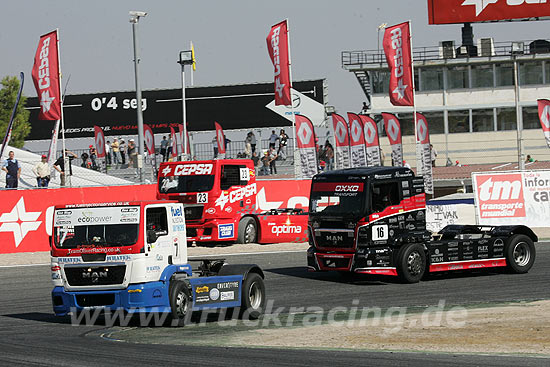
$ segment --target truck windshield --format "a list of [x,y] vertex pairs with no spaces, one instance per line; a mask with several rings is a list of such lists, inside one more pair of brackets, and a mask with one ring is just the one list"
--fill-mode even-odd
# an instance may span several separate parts
[[360,182],[346,182],[342,183],[336,182],[313,182],[310,200],[310,213],[318,213],[322,215],[341,216],[361,216],[365,210],[365,202],[364,183]]
[[214,183],[214,175],[186,175],[184,176],[173,176],[159,177],[158,189],[160,193],[175,193],[198,192],[204,192],[212,190]]
[[115,247],[122,246],[130,246],[137,242],[139,231],[140,208],[136,206],[121,206],[117,207],[102,207],[61,209],[55,211],[54,222],[54,243],[57,248],[75,248],[83,246]]

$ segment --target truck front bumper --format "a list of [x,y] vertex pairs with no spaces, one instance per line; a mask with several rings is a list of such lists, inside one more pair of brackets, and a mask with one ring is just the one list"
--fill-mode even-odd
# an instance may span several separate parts
[[391,260],[391,250],[388,248],[370,250],[362,249],[354,253],[321,252],[314,247],[310,247],[307,252],[308,266],[308,271],[333,271],[352,272],[364,274],[398,276],[397,272]]
[[121,290],[102,290],[76,291],[65,291],[63,287],[57,286],[52,291],[52,299],[53,309],[56,316],[64,316],[72,312],[78,312],[84,310],[94,310],[98,309],[107,310],[113,310],[122,309],[128,313],[147,312],[170,312],[170,308],[167,285],[163,282],[158,282],[132,284],[128,288]]

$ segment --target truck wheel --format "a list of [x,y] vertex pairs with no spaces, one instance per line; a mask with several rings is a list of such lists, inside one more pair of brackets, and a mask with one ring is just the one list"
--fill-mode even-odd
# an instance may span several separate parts
[[527,236],[518,234],[513,236],[508,240],[504,250],[507,264],[507,267],[511,272],[520,274],[528,272],[534,264],[536,253],[535,247],[533,241]]
[[184,326],[189,320],[191,316],[192,303],[188,288],[186,283],[178,280],[173,281],[170,294],[170,304],[171,310],[172,326]]
[[238,237],[237,242],[241,244],[253,243],[256,242],[257,235],[257,231],[256,222],[253,218],[249,217],[245,217],[239,222],[238,231]]
[[408,245],[404,245],[399,252],[397,260],[397,271],[402,281],[406,283],[418,283],[424,274],[426,267],[426,255],[423,246],[419,244],[410,244]]
[[243,287],[241,297],[241,318],[246,316],[250,319],[258,319],[263,312],[266,300],[265,285],[262,277],[256,273],[249,273],[243,283]]

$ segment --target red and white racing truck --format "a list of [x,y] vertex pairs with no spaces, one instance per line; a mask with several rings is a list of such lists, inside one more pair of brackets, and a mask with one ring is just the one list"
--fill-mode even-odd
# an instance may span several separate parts
[[251,159],[225,159],[217,160],[174,162],[165,162],[160,165],[158,179],[157,198],[177,201],[184,204],[187,230],[187,238],[189,242],[218,242],[222,241],[244,243],[307,242],[307,213],[300,209],[280,209],[261,212],[258,208],[256,197],[258,191],[254,168]]
[[339,271],[346,276],[356,273],[399,276],[404,282],[418,282],[425,273],[497,267],[506,267],[514,273],[526,273],[533,266],[535,259],[535,243],[538,239],[530,228],[520,225],[498,226],[448,225],[433,236],[426,228],[425,198],[423,177],[415,177],[411,169],[399,167],[370,167],[339,170],[322,173],[313,177],[311,189],[309,215],[310,247],[308,251],[308,266],[311,271]]

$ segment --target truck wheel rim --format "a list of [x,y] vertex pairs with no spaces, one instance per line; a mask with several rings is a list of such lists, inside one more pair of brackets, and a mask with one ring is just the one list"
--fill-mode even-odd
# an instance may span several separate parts
[[176,302],[176,312],[179,318],[184,318],[187,313],[188,308],[188,304],[186,295],[182,292],[181,292],[177,295]]
[[513,254],[514,262],[519,266],[524,266],[528,264],[530,260],[530,250],[528,244],[524,242],[520,242],[514,246]]
[[414,276],[415,276],[421,273],[422,269],[422,258],[419,252],[415,251],[409,254],[407,261],[407,266],[410,274]]
[[247,243],[251,243],[255,238],[255,226],[252,224],[248,224],[245,229],[245,242]]
[[260,288],[257,283],[258,282],[254,282],[250,285],[249,294],[249,299],[250,305],[252,309],[257,309],[260,307],[262,299],[262,293]]

